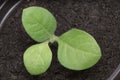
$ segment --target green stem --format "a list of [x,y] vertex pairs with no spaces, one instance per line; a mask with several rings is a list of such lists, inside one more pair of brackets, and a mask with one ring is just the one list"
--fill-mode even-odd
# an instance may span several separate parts
[[58,40],[58,36],[54,35],[52,35],[49,40],[50,43],[53,43]]

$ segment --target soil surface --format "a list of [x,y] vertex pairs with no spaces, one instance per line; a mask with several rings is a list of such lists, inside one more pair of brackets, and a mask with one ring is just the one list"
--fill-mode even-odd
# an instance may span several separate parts
[[[13,15],[11,15],[4,26],[3,27],[0,36],[0,80],[106,80],[112,73],[118,65],[120,61],[120,1],[118,0],[30,0],[28,1],[24,1],[16,10]],[[102,52],[102,57],[100,61],[93,67],[89,69],[82,71],[72,71],[65,68],[60,65],[57,59],[57,44],[51,45],[50,46],[53,52],[53,60],[51,65],[47,72],[39,76],[31,76],[26,70],[23,64],[23,54],[26,49],[30,46],[36,43],[36,42],[31,39],[25,32],[22,25],[21,20],[21,15],[23,8],[25,8],[34,5],[41,6],[46,8],[53,13],[57,20],[58,24],[55,34],[59,36],[63,33],[67,31],[72,28],[76,28],[84,30],[94,36],[101,48]]]

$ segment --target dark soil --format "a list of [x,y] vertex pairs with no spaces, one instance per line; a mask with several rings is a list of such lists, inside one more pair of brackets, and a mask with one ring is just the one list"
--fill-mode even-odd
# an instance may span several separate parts
[[[7,20],[6,24],[3,27],[0,36],[0,80],[106,80],[112,73],[118,65],[120,61],[120,1],[114,0],[33,0],[29,1],[24,1],[11,17]],[[56,57],[57,49],[57,44],[51,45],[51,48],[53,52],[53,60],[51,65],[47,72],[39,76],[33,76],[29,75],[25,68],[23,64],[23,59],[22,59],[24,51],[31,45],[37,43],[31,39],[30,38],[25,32],[22,25],[21,20],[21,15],[23,8],[28,7],[34,5],[45,7],[53,13],[57,20],[58,24],[57,28],[56,33],[58,36],[72,28],[76,28],[84,30],[94,36],[101,48],[102,52],[102,57],[100,61],[93,67],[87,70],[81,71],[72,71],[65,68],[60,65]]]

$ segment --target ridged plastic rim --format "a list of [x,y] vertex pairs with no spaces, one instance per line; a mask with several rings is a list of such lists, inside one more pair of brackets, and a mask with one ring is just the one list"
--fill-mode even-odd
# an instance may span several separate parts
[[7,3],[8,0],[7,0],[0,6],[0,10],[1,10],[3,6]]
[[107,80],[120,80],[120,79],[117,79],[119,76],[120,78],[119,74],[120,76],[120,64],[119,64],[115,71],[113,73]]
[[[16,4],[11,7],[12,8],[8,10],[8,11],[2,20],[0,24],[0,29],[1,29],[6,19],[10,16],[11,12],[15,10],[15,8],[24,0],[19,0]],[[6,0],[3,4],[2,6],[1,4],[1,8],[2,8],[7,1]]]

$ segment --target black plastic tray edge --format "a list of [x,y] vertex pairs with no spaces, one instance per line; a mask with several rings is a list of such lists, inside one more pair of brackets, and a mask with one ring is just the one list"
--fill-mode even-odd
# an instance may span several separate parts
[[19,0],[16,4],[11,7],[11,8],[6,14],[2,20],[0,24],[0,30],[4,24],[4,23],[6,20],[10,15],[17,7],[23,0]]

